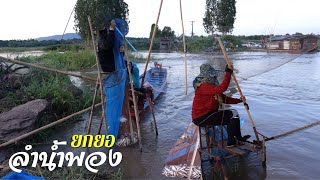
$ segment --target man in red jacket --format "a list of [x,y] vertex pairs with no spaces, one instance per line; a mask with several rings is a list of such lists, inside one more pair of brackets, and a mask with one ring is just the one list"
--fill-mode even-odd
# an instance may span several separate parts
[[193,85],[195,90],[195,94],[192,107],[192,115],[193,123],[198,126],[203,127],[207,125],[227,125],[228,139],[227,147],[231,147],[235,146],[237,142],[236,139],[240,141],[246,141],[250,136],[246,136],[242,137],[240,129],[240,121],[239,116],[236,110],[226,109],[222,109],[222,104],[236,104],[242,102],[242,99],[238,99],[229,97],[223,94],[228,88],[233,70],[232,66],[226,66],[226,73],[223,82],[219,85],[217,78],[217,71],[209,64],[202,64],[200,68],[200,73],[193,82]]

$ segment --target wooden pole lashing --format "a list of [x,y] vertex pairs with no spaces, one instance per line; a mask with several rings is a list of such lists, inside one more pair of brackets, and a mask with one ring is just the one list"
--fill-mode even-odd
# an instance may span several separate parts
[[103,94],[103,87],[101,75],[101,68],[97,53],[95,37],[94,36],[93,29],[90,16],[88,16],[88,20],[90,28],[91,35],[92,39],[93,47],[95,52],[97,68],[98,72],[98,81],[100,92],[100,96],[102,104],[102,113],[100,125],[99,129],[98,134],[100,134],[103,122],[105,124],[106,132],[107,130],[105,114],[105,107]]
[[163,1],[164,0],[161,0],[161,1],[159,9],[157,18],[156,23],[154,27],[152,36],[149,49],[149,53],[148,54],[146,63],[144,71],[142,77],[141,86],[143,86],[146,73],[149,61],[150,61],[151,54],[153,46],[153,44],[156,33],[159,20],[159,19],[161,12]]
[[183,42],[184,52],[184,59],[185,75],[185,94],[186,96],[188,92],[187,85],[187,66],[186,51],[186,44],[185,35],[184,26],[183,19],[182,4],[182,0],[180,0],[180,13],[181,17],[182,29]]
[[[63,122],[69,120],[69,119],[86,112],[92,109],[91,108],[91,107],[85,109],[70,115],[65,117],[61,119],[51,123],[42,127],[27,133],[18,137],[8,141],[2,144],[0,144],[0,148],[2,148],[14,143],[15,143],[23,139],[40,132],[44,130],[54,126]],[[94,106],[96,107],[101,106],[102,103],[99,103]]]
[[[258,133],[256,129],[255,125],[253,121],[253,119],[247,105],[245,101],[243,101],[243,103],[244,105],[249,118],[254,132],[256,137],[257,142],[260,142],[259,139]],[[229,66],[231,65],[231,62],[228,57],[226,53],[225,48],[220,38],[218,36],[217,39],[220,45],[222,51],[224,55],[224,57],[226,61]],[[244,97],[239,84],[237,80],[235,75],[233,73],[232,75],[233,79],[237,87],[239,93],[241,97]]]

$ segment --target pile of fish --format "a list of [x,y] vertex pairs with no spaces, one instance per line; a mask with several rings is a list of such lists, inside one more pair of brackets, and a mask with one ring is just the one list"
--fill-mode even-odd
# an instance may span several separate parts
[[133,135],[133,139],[131,139],[131,137],[130,133],[126,133],[122,135],[120,135],[122,136],[118,139],[117,144],[119,147],[124,147],[132,145],[138,142],[138,138],[137,133],[134,132]]
[[[188,176],[189,168],[190,167],[185,164],[181,165],[177,165],[165,166],[163,169],[162,174],[168,177],[174,177],[187,178]],[[193,179],[200,179],[201,177],[201,167],[199,166],[193,166],[192,169],[190,178]]]

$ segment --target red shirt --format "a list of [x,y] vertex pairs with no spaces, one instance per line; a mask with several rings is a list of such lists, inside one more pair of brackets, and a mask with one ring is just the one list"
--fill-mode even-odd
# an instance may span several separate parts
[[223,102],[226,104],[236,104],[242,102],[240,101],[242,100],[229,97],[223,94],[222,93],[227,90],[228,87],[230,82],[231,76],[230,72],[226,72],[223,82],[219,85],[214,85],[207,83],[203,83],[195,92],[195,94],[192,107],[192,118],[193,120],[207,114],[207,113],[218,110],[219,108],[219,101],[215,98],[214,94],[221,94],[222,96]]

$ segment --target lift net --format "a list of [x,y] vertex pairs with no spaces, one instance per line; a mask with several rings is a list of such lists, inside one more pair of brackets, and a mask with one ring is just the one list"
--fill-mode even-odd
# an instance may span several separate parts
[[[123,104],[125,92],[125,87],[127,76],[126,66],[123,55],[120,51],[120,47],[122,46],[122,38],[121,34],[117,31],[115,31],[115,43],[113,49],[115,65],[115,71],[110,74],[104,81],[103,88],[104,86],[104,91],[106,98],[106,104],[105,108],[106,118],[108,129],[108,134],[113,135],[116,137],[118,136],[119,127],[120,125],[120,119],[122,115]],[[122,34],[126,35],[128,32],[128,24],[124,21],[120,19],[115,19],[117,28],[121,31]]]

